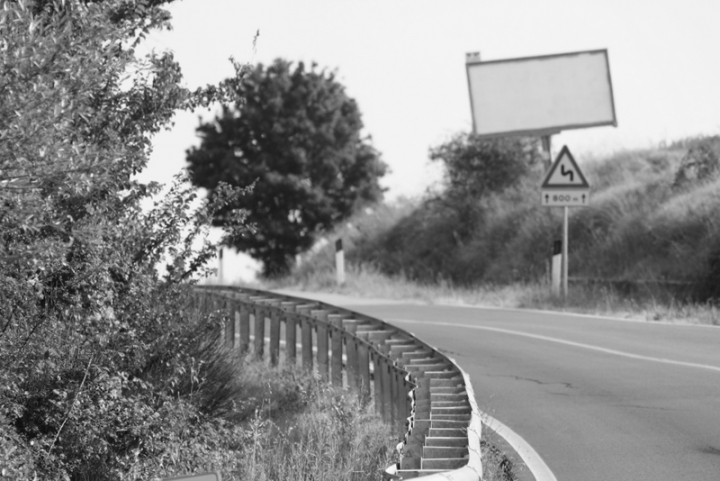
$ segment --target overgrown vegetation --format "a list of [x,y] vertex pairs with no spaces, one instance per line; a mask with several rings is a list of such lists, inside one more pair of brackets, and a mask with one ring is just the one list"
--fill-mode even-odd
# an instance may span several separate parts
[[[449,178],[445,189],[423,199],[384,205],[358,214],[328,238],[343,237],[350,266],[349,291],[358,278],[367,281],[359,291],[373,291],[386,296],[398,291],[426,298],[462,299],[466,302],[525,307],[548,307],[627,315],[654,319],[703,317],[705,323],[718,323],[712,303],[718,298],[720,281],[720,225],[716,213],[720,204],[720,136],[690,138],[654,149],[622,152],[603,159],[586,159],[581,165],[592,187],[590,207],[570,211],[570,258],[571,294],[568,301],[550,295],[546,286],[552,239],[561,238],[562,210],[539,206],[539,185],[543,174],[534,160],[525,157],[528,167],[497,190],[481,189],[481,195],[467,194],[474,203],[472,212],[463,211],[471,220],[462,222],[459,214],[471,201],[454,202],[453,178]],[[282,284],[334,286],[334,258],[330,245],[305,260]],[[486,152],[495,148],[512,153],[511,147],[497,143],[485,145]],[[494,158],[473,145],[466,150],[478,156]],[[395,282],[381,280],[378,275],[390,276]],[[523,161],[523,153],[514,153],[516,161]],[[384,284],[382,293],[372,287]]]
[[[169,126],[174,112],[233,98],[234,79],[192,92],[182,86],[180,68],[168,52],[137,57],[134,50],[150,30],[168,27],[169,15],[160,7],[170,1],[4,0],[0,2],[0,244],[0,474],[5,479],[109,480],[151,478],[158,466],[187,467],[229,459],[235,445],[233,427],[213,415],[197,392],[203,384],[201,351],[192,348],[210,325],[202,324],[187,311],[188,288],[218,247],[202,240],[212,216],[244,191],[222,187],[222,194],[212,201],[200,201],[183,176],[145,213],[139,203],[156,195],[160,186],[135,182],[132,176],[146,166],[154,133]],[[244,230],[242,212],[230,212],[229,234]],[[235,64],[237,76],[242,77],[242,66]]]

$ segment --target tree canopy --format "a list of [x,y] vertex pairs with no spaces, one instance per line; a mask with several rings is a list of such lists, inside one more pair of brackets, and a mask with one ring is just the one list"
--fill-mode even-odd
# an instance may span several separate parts
[[308,70],[302,62],[297,64],[279,59],[267,67],[259,64],[243,78],[237,87],[241,102],[226,108],[212,121],[202,124],[197,130],[201,140],[201,146],[188,150],[187,159],[193,184],[214,191],[221,180],[236,186],[254,185],[252,192],[239,198],[231,207],[245,209],[254,234],[231,238],[231,245],[261,261],[265,276],[278,276],[288,271],[296,255],[310,248],[318,234],[346,218],[360,205],[379,200],[383,194],[377,180],[386,173],[386,167],[368,139],[361,135],[362,123],[359,108],[332,73],[317,70],[315,64]]

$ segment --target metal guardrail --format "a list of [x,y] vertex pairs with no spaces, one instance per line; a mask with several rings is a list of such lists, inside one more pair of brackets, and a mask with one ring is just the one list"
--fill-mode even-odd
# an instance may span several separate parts
[[424,481],[482,481],[482,471],[480,444],[481,420],[469,377],[454,361],[406,331],[370,316],[320,302],[258,290],[227,286],[198,286],[194,292],[194,307],[207,313],[220,311],[226,320],[220,334],[222,344],[245,353],[253,352],[258,358],[264,358],[266,343],[271,364],[301,362],[304,368],[314,370],[334,385],[348,387],[374,404],[374,409],[398,436],[401,461],[386,470],[385,478],[391,480],[411,479],[423,476]]

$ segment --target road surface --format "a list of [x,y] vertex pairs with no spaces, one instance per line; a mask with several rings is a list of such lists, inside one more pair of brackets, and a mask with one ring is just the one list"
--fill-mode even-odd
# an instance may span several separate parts
[[[337,296],[319,299],[380,318],[401,327],[455,359],[471,377],[480,408],[512,429],[533,447],[560,481],[599,481],[720,480],[720,328],[652,323],[528,311],[361,301]],[[312,297],[304,293],[292,293],[299,296]]]

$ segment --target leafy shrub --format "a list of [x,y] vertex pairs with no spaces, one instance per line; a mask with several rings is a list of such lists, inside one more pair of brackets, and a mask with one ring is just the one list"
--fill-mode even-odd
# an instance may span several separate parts
[[[188,348],[202,323],[188,309],[188,295],[193,280],[216,250],[216,244],[202,241],[212,216],[243,192],[223,186],[217,200],[203,202],[180,174],[168,194],[146,213],[140,203],[159,194],[160,186],[142,184],[131,178],[147,165],[152,136],[170,123],[174,112],[233,97],[235,79],[192,92],[181,86],[181,71],[169,52],[137,58],[134,50],[150,30],[168,27],[169,14],[160,7],[166,2],[108,0],[103,2],[4,0],[0,12],[0,36],[3,40],[4,67],[0,73],[0,318],[0,430],[3,434],[0,467],[30,479],[122,479],[141,461],[158,449],[147,441],[173,435],[182,439],[186,420],[197,420],[198,430],[211,429],[199,403],[178,391],[180,380],[203,360]],[[232,235],[244,229],[242,212],[231,212]],[[151,378],[148,373],[152,365],[162,365],[166,376]],[[237,76],[243,75],[241,66],[235,64]],[[177,353],[178,358],[167,359],[167,353]]]

